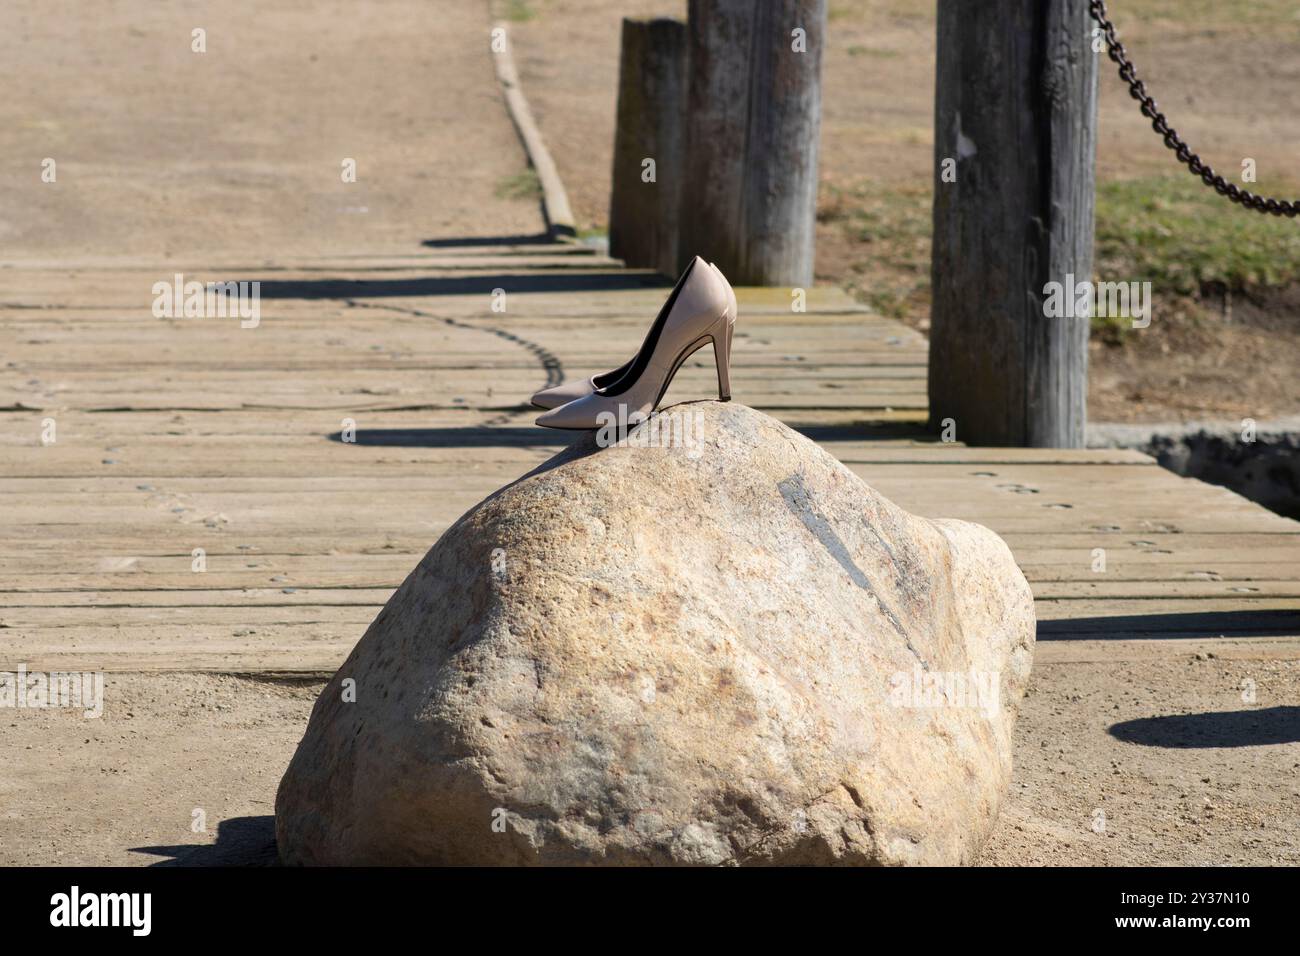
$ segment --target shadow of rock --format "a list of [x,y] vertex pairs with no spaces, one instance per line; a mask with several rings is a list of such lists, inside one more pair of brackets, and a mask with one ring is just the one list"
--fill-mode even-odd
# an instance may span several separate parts
[[1268,708],[1142,718],[1114,724],[1108,732],[1118,740],[1142,745],[1181,749],[1188,748],[1243,747],[1300,742],[1300,706],[1280,706]]

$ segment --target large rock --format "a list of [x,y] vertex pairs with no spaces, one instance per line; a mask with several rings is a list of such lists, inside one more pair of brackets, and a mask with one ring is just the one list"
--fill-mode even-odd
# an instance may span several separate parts
[[[279,850],[285,862],[308,864],[650,864],[827,863],[952,864],[972,861],[990,831],[1011,774],[1012,724],[1031,666],[1034,620],[1030,590],[1003,541],[980,525],[913,516],[896,507],[815,444],[761,413],[735,404],[678,405],[632,434],[632,447],[602,448],[590,436],[472,509],[444,534],[391,599],[322,694],[278,793],[276,811]],[[677,447],[638,447],[645,435]]]

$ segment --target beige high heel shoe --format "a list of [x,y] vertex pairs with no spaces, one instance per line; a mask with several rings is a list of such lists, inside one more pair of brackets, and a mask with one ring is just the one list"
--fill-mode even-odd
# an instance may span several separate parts
[[[616,369],[560,384],[560,385],[538,391],[531,398],[531,402],[534,406],[549,410],[569,403],[615,383],[630,369],[636,360],[636,355]],[[727,288],[731,301],[731,319],[733,326],[737,315],[737,305],[734,291],[727,283]],[[708,263],[709,267],[726,283],[726,279],[713,263]]]
[[604,423],[626,423],[643,419],[655,409],[684,360],[708,342],[713,344],[721,401],[730,400],[729,363],[735,316],[735,294],[721,274],[697,255],[688,266],[657,317],[640,350],[618,380],[539,416],[537,425],[565,429],[596,429]]

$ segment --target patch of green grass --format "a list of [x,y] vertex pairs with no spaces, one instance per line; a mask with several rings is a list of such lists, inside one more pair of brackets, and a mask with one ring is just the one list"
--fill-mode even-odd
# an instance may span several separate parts
[[1122,32],[1126,15],[1143,19],[1168,19],[1201,27],[1224,28],[1256,27],[1285,28],[1300,23],[1300,14],[1293,0],[1132,0],[1126,4],[1111,4],[1110,15]]
[[540,198],[542,194],[540,182],[536,173],[533,169],[529,168],[523,172],[503,178],[497,184],[494,191],[495,197],[503,199],[516,199],[523,200]]
[[506,19],[513,22],[525,22],[534,18],[536,13],[526,0],[508,0],[504,5],[503,15]]
[[1097,198],[1095,271],[1103,281],[1151,281],[1156,291],[1196,297],[1208,288],[1244,289],[1283,286],[1300,281],[1300,221],[1264,215],[1235,206],[1188,174],[1103,183],[1099,186]]
[[[1274,40],[1300,32],[1300,12],[1294,0],[1126,0],[1108,4],[1110,16],[1123,38],[1125,30],[1158,22],[1185,35],[1200,31],[1230,32],[1239,35],[1247,33],[1258,35],[1265,29]],[[921,24],[935,21],[936,3],[919,3],[915,0],[832,0],[828,8],[828,21],[847,21],[876,26],[884,22]]]
[[864,56],[868,56],[885,59],[897,58],[900,54],[899,51],[880,48],[873,48],[856,44],[849,47],[847,51],[849,55],[855,57]]
[[1119,346],[1125,344],[1134,332],[1132,324],[1133,318],[1127,315],[1108,313],[1104,315],[1093,315],[1090,320],[1090,326],[1093,338],[1112,346]]
[[[1101,184],[1098,188],[1094,277],[1099,282],[1152,282],[1152,293],[1162,301],[1183,300],[1190,305],[1225,288],[1238,293],[1300,284],[1300,222],[1243,210],[1207,188],[1189,174],[1174,174]],[[836,225],[854,246],[853,260],[840,281],[881,315],[903,319],[925,315],[930,301],[931,190],[924,186],[890,186],[865,180],[849,186],[824,185],[818,212],[819,222]],[[1121,344],[1132,326],[1127,316],[1093,318],[1094,334],[1104,342]]]
[[855,244],[861,244],[864,260],[846,284],[856,294],[880,314],[893,318],[904,318],[928,306],[930,285],[931,211],[930,189],[925,187],[887,188],[875,183],[863,182],[845,189],[828,184],[818,211],[819,222],[838,224]]

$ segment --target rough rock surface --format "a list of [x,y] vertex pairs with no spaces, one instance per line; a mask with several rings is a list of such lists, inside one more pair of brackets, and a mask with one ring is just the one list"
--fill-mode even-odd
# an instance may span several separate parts
[[290,864],[951,864],[971,862],[989,833],[1010,778],[1012,725],[1031,667],[1034,619],[1030,589],[1001,539],[978,524],[915,517],[893,505],[815,444],[752,408],[712,402],[674,406],[657,418],[659,448],[635,443],[652,429],[643,424],[628,447],[599,448],[591,435],[474,508],[449,529],[402,584],[322,694],[276,797],[276,828],[281,859]]

